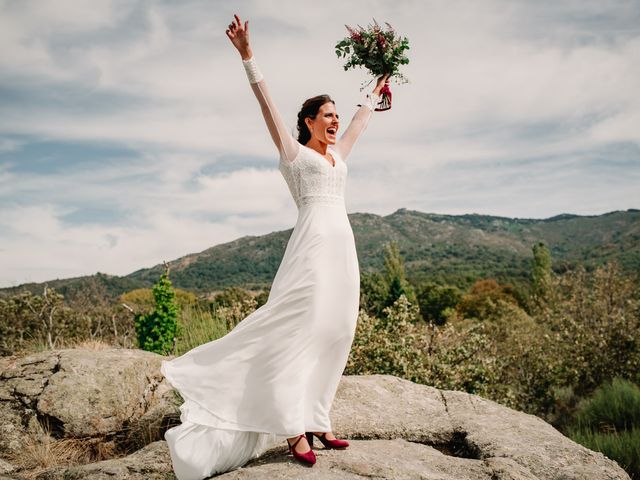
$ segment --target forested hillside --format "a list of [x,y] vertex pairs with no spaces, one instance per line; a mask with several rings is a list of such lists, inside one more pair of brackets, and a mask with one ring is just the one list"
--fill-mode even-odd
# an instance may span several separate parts
[[[527,279],[530,271],[532,245],[539,241],[547,243],[554,260],[553,269],[559,273],[580,263],[589,269],[615,259],[624,271],[640,271],[640,210],[632,209],[592,216],[560,215],[546,219],[525,219],[473,214],[459,215],[442,215],[402,209],[386,216],[364,213],[349,214],[356,241],[360,265],[362,273],[378,270],[382,267],[382,250],[385,243],[395,240],[404,259],[408,279],[415,283],[428,279],[465,287],[480,278],[494,278],[502,282],[519,283]],[[292,229],[259,236],[246,236],[169,262],[174,286],[199,293],[218,291],[231,285],[257,290],[268,287],[279,265]],[[135,288],[150,287],[162,273],[162,264],[120,277],[100,273],[91,276],[48,281],[48,285],[68,297],[79,291],[111,296],[115,296]],[[25,289],[39,294],[42,290],[43,284],[27,284],[16,287],[1,289],[0,293],[9,294]]]

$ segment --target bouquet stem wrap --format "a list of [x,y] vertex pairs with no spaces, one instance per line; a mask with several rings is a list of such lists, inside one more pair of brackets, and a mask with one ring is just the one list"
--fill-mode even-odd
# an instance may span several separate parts
[[392,99],[392,94],[389,86],[385,84],[380,92],[381,98],[380,102],[374,111],[383,111],[391,109]]

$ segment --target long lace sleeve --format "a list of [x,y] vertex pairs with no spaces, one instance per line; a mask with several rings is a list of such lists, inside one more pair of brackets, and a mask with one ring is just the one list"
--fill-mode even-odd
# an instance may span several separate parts
[[253,91],[259,103],[270,134],[282,158],[289,161],[293,161],[299,153],[299,144],[289,132],[277,108],[270,95],[263,77],[258,67],[253,55],[249,60],[242,60]]
[[365,101],[355,113],[349,125],[341,137],[336,143],[335,147],[343,160],[346,160],[358,138],[366,128],[375,106],[380,102],[380,96],[370,92],[366,97]]

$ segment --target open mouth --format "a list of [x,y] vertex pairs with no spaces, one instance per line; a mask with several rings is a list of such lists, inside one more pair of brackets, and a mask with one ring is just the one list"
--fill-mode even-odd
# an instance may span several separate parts
[[331,127],[327,129],[327,133],[332,136],[336,136],[335,135],[337,131],[337,128],[335,127]]

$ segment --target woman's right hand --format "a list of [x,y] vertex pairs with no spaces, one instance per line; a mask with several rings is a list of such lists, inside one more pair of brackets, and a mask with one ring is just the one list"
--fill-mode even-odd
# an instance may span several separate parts
[[377,81],[377,84],[372,93],[377,94],[375,95],[380,95],[380,92],[383,87],[390,84],[390,75],[389,73],[385,73],[385,74],[379,77]]
[[237,14],[234,14],[234,19],[225,32],[232,43],[238,50],[244,60],[248,60],[252,55],[249,39],[248,19],[243,26],[241,21]]

